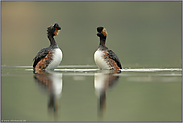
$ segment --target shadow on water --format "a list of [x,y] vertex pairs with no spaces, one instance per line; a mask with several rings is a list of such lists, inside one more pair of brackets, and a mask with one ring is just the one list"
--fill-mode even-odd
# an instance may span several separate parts
[[99,118],[103,118],[105,116],[106,112],[106,98],[107,100],[106,92],[108,88],[110,88],[114,87],[114,86],[119,79],[119,75],[117,75],[121,72],[120,71],[114,70],[105,70],[97,72],[94,75],[94,85],[96,96],[98,97],[99,103],[98,110],[98,114]]
[[48,91],[49,98],[48,101],[48,109],[49,113],[54,113],[55,116],[59,115],[58,114],[58,104],[59,104],[58,102],[62,92],[62,73],[50,72],[42,71],[44,72],[42,72],[38,74],[34,74],[34,79],[36,83],[37,83],[40,88],[38,89],[41,89],[45,91]]

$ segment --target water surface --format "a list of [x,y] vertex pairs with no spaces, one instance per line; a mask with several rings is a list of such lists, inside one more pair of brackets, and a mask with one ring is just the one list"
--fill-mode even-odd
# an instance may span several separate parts
[[33,75],[31,66],[2,66],[1,83],[1,98],[2,120],[14,120],[37,121],[181,121],[181,86],[182,70],[178,68],[159,68],[125,69],[118,73],[114,71],[99,70],[96,66],[74,66],[59,66],[54,72],[48,73],[44,73],[40,75]]

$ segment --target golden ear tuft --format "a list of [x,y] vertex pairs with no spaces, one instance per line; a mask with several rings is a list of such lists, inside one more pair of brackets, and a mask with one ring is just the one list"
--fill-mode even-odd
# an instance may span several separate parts
[[102,34],[105,36],[107,36],[107,32],[105,28],[102,30]]
[[57,35],[58,35],[59,30],[56,29],[54,32],[55,37]]

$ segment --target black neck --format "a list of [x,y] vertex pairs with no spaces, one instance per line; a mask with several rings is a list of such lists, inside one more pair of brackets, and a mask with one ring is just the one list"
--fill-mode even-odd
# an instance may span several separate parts
[[100,43],[99,47],[107,48],[105,45],[106,39],[107,38],[100,38]]
[[52,34],[47,34],[47,36],[50,42],[50,46],[57,46],[57,44]]

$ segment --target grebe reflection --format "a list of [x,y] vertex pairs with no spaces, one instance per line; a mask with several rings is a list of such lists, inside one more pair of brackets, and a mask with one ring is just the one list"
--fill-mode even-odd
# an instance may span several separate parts
[[58,99],[60,98],[62,91],[62,73],[51,72],[47,72],[43,71],[43,72],[38,73],[40,74],[35,74],[34,76],[35,82],[37,82],[40,86],[41,88],[39,89],[45,89],[46,87],[46,91],[47,90],[49,94],[48,93],[49,97],[48,104],[48,109],[51,113],[52,109],[56,115],[58,112]]
[[119,78],[119,75],[116,75],[120,73],[118,70],[102,70],[97,73],[95,73],[94,80],[94,85],[96,96],[98,97],[99,101],[99,116],[104,116],[106,112],[106,92],[108,88],[113,87],[114,83],[115,85]]

